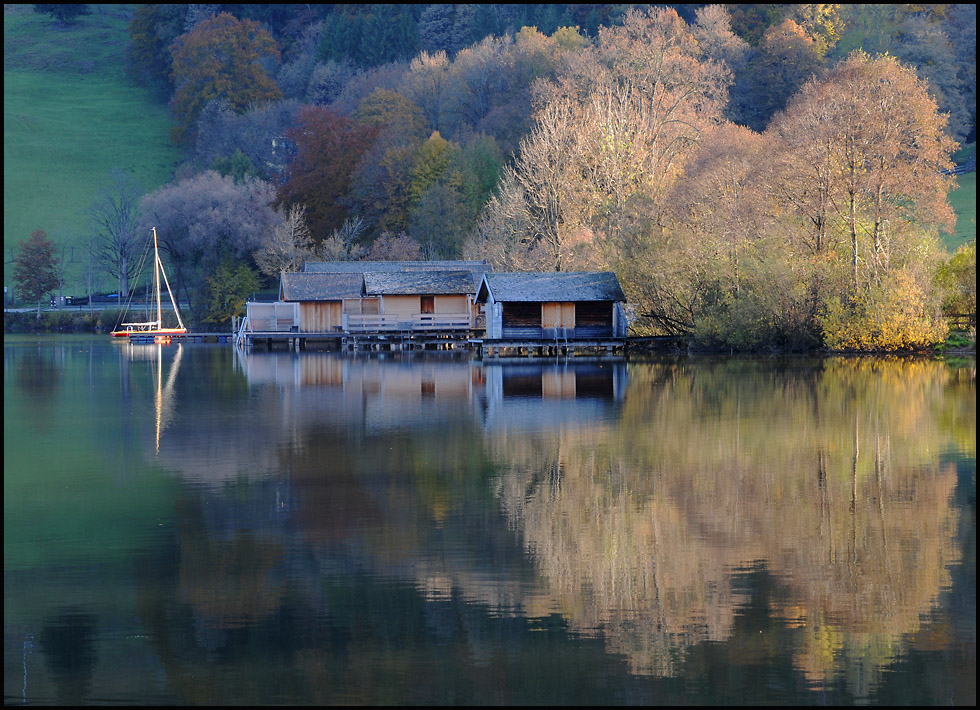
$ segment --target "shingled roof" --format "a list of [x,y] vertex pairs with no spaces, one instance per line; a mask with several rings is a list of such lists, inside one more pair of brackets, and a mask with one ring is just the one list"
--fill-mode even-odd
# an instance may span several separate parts
[[491,294],[494,301],[502,302],[575,302],[598,301],[623,302],[626,298],[614,272],[514,273],[486,273],[479,288],[476,301],[486,301]]
[[320,301],[341,300],[345,298],[357,298],[362,295],[364,275],[360,272],[354,273],[312,273],[295,272],[281,274],[281,298],[286,301]]
[[363,276],[365,293],[369,295],[427,295],[472,294],[476,292],[477,282],[472,271],[465,270],[454,271],[417,271],[365,273]]

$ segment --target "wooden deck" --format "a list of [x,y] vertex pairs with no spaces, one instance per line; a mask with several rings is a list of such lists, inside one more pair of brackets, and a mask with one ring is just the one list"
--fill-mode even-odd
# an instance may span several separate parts
[[623,354],[627,347],[627,338],[587,338],[560,340],[552,339],[509,339],[471,339],[470,344],[479,351],[480,356],[492,358],[503,357],[565,356],[611,354]]
[[469,330],[404,330],[392,329],[383,331],[344,332],[335,330],[324,332],[245,331],[242,335],[242,344],[247,348],[283,349],[292,350],[322,349],[352,351],[393,351],[469,349]]
[[156,343],[234,343],[235,336],[230,333],[178,333],[162,335],[156,335],[148,333],[132,333],[125,337],[131,343],[149,344]]

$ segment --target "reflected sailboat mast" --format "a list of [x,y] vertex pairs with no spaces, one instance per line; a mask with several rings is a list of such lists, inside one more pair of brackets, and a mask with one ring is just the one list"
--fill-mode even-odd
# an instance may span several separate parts
[[161,435],[173,414],[173,393],[175,380],[178,373],[183,352],[182,345],[178,343],[174,359],[168,374],[166,385],[163,384],[163,344],[156,344],[157,356],[156,360],[157,382],[155,397],[156,425],[155,439],[156,447],[156,454],[159,456]]
[[[163,407],[162,378],[162,344],[156,344],[157,354],[156,362],[157,368],[157,386],[155,396],[156,430],[155,431],[155,451],[157,455],[159,454],[161,433],[162,429]],[[159,314],[159,289],[157,290],[158,300],[158,316]]]

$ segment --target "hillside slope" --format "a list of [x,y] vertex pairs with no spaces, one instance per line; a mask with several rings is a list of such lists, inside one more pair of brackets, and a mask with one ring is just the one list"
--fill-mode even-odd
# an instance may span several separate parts
[[[63,27],[47,16],[34,13],[29,5],[4,5],[4,283],[8,285],[12,271],[11,260],[18,244],[37,229],[43,229],[58,243],[73,247],[76,262],[81,260],[82,243],[91,230],[85,212],[111,168],[120,167],[131,171],[151,190],[167,182],[182,154],[168,142],[168,131],[172,121],[167,108],[149,92],[131,85],[124,73],[130,5],[97,5],[73,27]],[[79,277],[77,264],[69,268],[67,289],[69,293]]]

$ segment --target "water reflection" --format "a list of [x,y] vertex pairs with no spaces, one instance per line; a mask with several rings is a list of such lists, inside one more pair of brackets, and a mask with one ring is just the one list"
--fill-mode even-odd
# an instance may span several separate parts
[[63,348],[49,348],[33,344],[20,349],[9,357],[5,356],[5,381],[8,372],[12,372],[14,376],[13,381],[25,398],[29,398],[35,404],[26,414],[31,418],[34,428],[39,431],[47,431],[51,425],[61,387],[64,352]]
[[[740,570],[764,569],[780,589],[770,611],[792,630],[794,666],[817,688],[837,682],[843,657],[859,658],[868,670],[853,692],[864,694],[950,584],[949,568],[960,560],[955,533],[957,511],[948,504],[957,484],[955,465],[942,465],[933,454],[946,434],[935,427],[955,372],[938,362],[845,360],[784,364],[742,362],[658,364],[633,368],[629,381],[625,363],[545,363],[411,362],[288,354],[248,356],[242,366],[250,382],[335,387],[345,395],[336,417],[348,429],[343,441],[323,438],[323,417],[301,451],[291,446],[290,468],[300,501],[316,501],[317,514],[302,516],[306,533],[319,542],[382,538],[368,560],[412,578],[428,599],[457,593],[503,612],[538,618],[559,613],[576,633],[603,638],[609,650],[627,657],[634,673],[666,677],[676,675],[687,651],[701,642],[731,640],[737,615],[749,602],[738,583]],[[450,485],[431,492],[431,478],[452,479],[454,466],[468,462],[461,449],[481,450],[495,473],[489,483],[493,498],[538,579],[497,569],[472,570],[472,550],[448,556],[444,538],[433,553],[431,533],[468,502],[454,496]],[[386,439],[387,451],[370,447],[370,432],[438,428],[438,447],[424,437]],[[964,431],[975,431],[975,414],[950,413]],[[380,476],[403,486],[378,493],[368,477]],[[352,420],[367,437],[357,448],[348,446]]]
[[[183,344],[166,345],[159,343],[132,343],[128,342],[119,345],[123,350],[123,362],[128,366],[129,362],[138,361],[150,362],[153,373],[154,387],[153,404],[155,423],[154,450],[159,455],[161,435],[175,416],[175,384],[184,350]],[[165,350],[172,355],[166,368],[168,374],[164,375]]]
[[519,448],[512,439],[487,442],[500,467],[499,499],[562,614],[584,633],[602,634],[610,648],[629,657],[634,672],[673,676],[684,651],[697,643],[731,638],[736,612],[747,603],[734,585],[737,570],[763,565],[782,589],[771,610],[794,630],[794,664],[818,687],[836,681],[842,657],[854,656],[876,675],[896,654],[904,636],[918,632],[923,617],[950,583],[949,568],[960,559],[955,535],[957,512],[948,504],[957,483],[955,465],[942,465],[933,453],[945,434],[935,430],[935,406],[943,407],[942,391],[950,385],[950,371],[939,363],[838,360],[788,370],[776,378],[771,368],[749,363],[652,366],[634,374],[619,427],[576,432],[546,432],[527,438]]
[[83,702],[89,695],[96,659],[95,637],[96,625],[95,617],[78,609],[70,608],[62,610],[56,617],[46,619],[40,634],[40,649],[50,672],[54,678],[57,692],[54,702],[61,705],[74,705]]
[[[13,603],[7,645],[18,652],[29,632],[39,639],[53,684],[58,676],[50,649],[73,647],[41,628],[80,628],[65,597],[86,599],[89,634],[76,636],[88,662],[65,674],[65,688],[25,696],[97,696],[106,684],[98,669],[128,654],[113,645],[117,612],[105,589],[132,568],[133,613],[156,687],[132,698],[201,703],[558,703],[875,702],[904,682],[920,686],[925,667],[938,685],[956,685],[956,701],[975,699],[975,610],[975,370],[922,360],[527,361],[510,363],[408,354],[363,357],[310,353],[232,353],[220,347],[170,348],[112,352],[129,369],[104,408],[138,432],[144,463],[174,484],[172,493],[137,496],[163,507],[118,525],[124,502],[114,501],[105,527],[127,530],[127,554],[89,553],[93,572],[60,587],[68,564],[19,551],[38,530],[15,515],[31,489],[5,490],[5,534],[5,572]],[[98,530],[97,515],[88,513],[84,527]],[[103,586],[82,587],[97,576]]]

